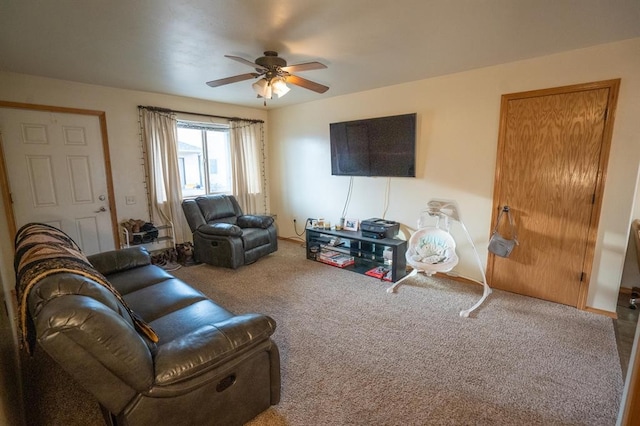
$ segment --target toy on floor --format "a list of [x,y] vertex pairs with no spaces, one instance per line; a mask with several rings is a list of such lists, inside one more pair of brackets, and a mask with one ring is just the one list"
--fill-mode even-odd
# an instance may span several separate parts
[[[407,262],[413,269],[409,274],[387,289],[387,292],[392,293],[396,291],[402,281],[422,271],[429,276],[439,272],[443,273],[451,271],[458,263],[459,259],[456,253],[456,243],[450,233],[450,221],[458,222],[464,231],[474,251],[484,281],[478,283],[484,285],[483,294],[480,300],[470,308],[460,312],[460,316],[468,317],[471,312],[481,305],[491,292],[490,288],[487,283],[483,266],[472,239],[460,217],[457,203],[453,201],[435,199],[428,202],[427,209],[422,212],[418,224],[418,229],[410,238],[406,255]],[[437,221],[435,226],[427,226],[428,220],[435,217]]]

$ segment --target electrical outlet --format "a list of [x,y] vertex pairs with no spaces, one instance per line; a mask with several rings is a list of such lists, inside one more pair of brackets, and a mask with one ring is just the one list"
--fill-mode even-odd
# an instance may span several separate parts
[[136,203],[136,201],[135,196],[131,195],[125,197],[125,201],[127,205],[132,205]]

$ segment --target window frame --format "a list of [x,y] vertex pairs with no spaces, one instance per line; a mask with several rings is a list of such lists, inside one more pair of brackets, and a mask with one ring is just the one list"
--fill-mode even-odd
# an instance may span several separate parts
[[[229,124],[201,122],[181,119],[177,119],[177,129],[192,129],[200,131],[201,138],[200,142],[201,154],[198,154],[198,172],[200,177],[200,181],[204,188],[204,194],[197,194],[183,195],[181,199],[189,199],[204,195],[227,194],[232,194],[232,189],[229,184],[228,189],[217,191],[212,191],[210,177],[208,172],[210,167],[209,160],[209,144],[207,138],[207,131],[226,133],[227,160],[229,165],[229,172],[225,175],[231,183],[233,180],[231,161],[231,147],[230,128]],[[186,164],[183,168],[183,172],[180,178],[182,186],[186,185]],[[178,161],[182,160],[184,163],[184,157],[179,156]],[[178,137],[175,142],[180,143]],[[182,191],[186,190],[183,186]],[[219,164],[217,168],[219,171]]]

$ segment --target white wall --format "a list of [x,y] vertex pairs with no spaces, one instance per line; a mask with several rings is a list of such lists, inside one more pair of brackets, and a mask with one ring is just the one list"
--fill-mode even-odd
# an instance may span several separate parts
[[[385,189],[390,182],[389,206],[385,217],[402,223],[406,233],[415,226],[419,213],[431,198],[455,199],[460,206],[462,217],[485,263],[491,214],[501,95],[510,93],[618,78],[622,78],[592,276],[587,303],[589,307],[614,312],[621,275],[635,190],[640,150],[640,38],[455,74],[277,109],[269,113],[271,152],[271,208],[278,216],[280,236],[294,236],[293,219],[297,219],[299,233],[306,218],[320,216],[333,222],[339,220],[344,205],[350,178],[330,176],[329,123],[333,122],[414,112],[418,113],[417,179],[354,177],[354,189],[347,216],[359,218],[382,217],[384,211]],[[461,275],[482,279],[472,253],[462,233],[457,232],[461,261],[457,269]]]
[[[9,298],[10,294],[5,296],[4,294],[0,296],[0,308],[2,311],[0,313],[0,389],[3,389],[0,393],[0,425],[11,425],[18,426],[23,424],[23,402],[21,397],[20,370],[16,367],[19,361],[16,346],[16,340],[15,325],[9,313],[14,310],[8,308],[5,311],[5,303],[7,307],[13,303]],[[4,285],[2,275],[0,273],[0,289]]]
[[[621,280],[621,286],[629,289],[640,286],[640,266],[638,260],[638,253],[633,233],[629,229],[628,241]],[[634,206],[631,214],[630,221],[636,219],[640,219],[640,173],[636,189],[634,201]]]

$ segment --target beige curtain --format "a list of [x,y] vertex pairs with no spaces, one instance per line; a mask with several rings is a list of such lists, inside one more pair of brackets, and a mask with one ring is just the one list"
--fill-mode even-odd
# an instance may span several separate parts
[[147,170],[151,220],[157,225],[161,224],[173,223],[176,241],[173,243],[180,243],[191,240],[191,233],[183,213],[181,205],[182,201],[182,194],[179,174],[177,144],[177,122],[174,114],[141,109],[142,134],[146,153],[146,166]]
[[231,158],[233,172],[232,191],[239,203],[245,214],[267,214],[266,199],[266,188],[264,150],[263,123],[244,121],[231,121],[230,126]]

